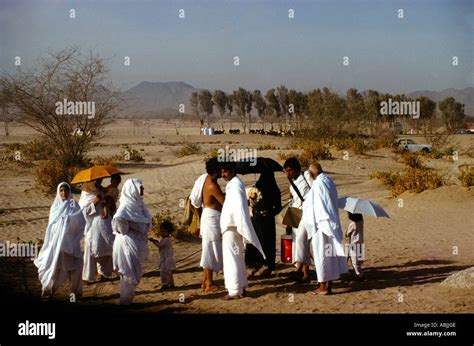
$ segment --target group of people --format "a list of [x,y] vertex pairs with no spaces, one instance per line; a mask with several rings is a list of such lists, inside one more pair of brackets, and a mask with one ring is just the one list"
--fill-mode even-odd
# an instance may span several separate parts
[[[174,230],[173,224],[166,221],[159,225],[159,239],[150,238],[148,234],[152,227],[151,218],[143,199],[144,189],[142,181],[138,179],[128,179],[124,184],[119,195],[120,175],[113,175],[109,186],[102,187],[102,178],[83,184],[79,202],[75,201],[69,184],[65,182],[58,184],[56,196],[51,208],[43,246],[35,262],[42,286],[42,297],[49,300],[65,280],[69,280],[70,290],[77,299],[81,297],[83,282],[91,283],[109,278],[115,273],[120,276],[120,302],[125,305],[132,303],[136,287],[142,278],[142,261],[147,256],[149,240],[160,250],[160,271],[163,290],[174,286],[173,272],[175,268],[172,243],[170,236]],[[213,272],[223,272],[227,293],[222,299],[238,299],[245,296],[249,277],[256,275],[269,278],[275,269],[276,224],[275,216],[282,211],[281,195],[273,172],[262,172],[255,186],[260,195],[257,203],[249,205],[245,184],[237,174],[236,162],[219,162],[217,157],[206,161],[206,173],[198,177],[188,198],[195,209],[202,208],[200,219],[200,236],[202,240],[202,252],[200,264],[204,274],[201,286],[205,292],[214,292],[220,289],[213,282]],[[298,227],[287,227],[287,233],[293,234],[293,259],[295,267],[295,281],[309,282],[311,261],[313,260],[319,284],[315,294],[331,294],[331,282],[348,271],[338,210],[338,198],[335,183],[323,171],[320,164],[315,162],[303,173],[298,159],[290,158],[284,164],[284,170],[290,182],[291,201],[290,206],[301,210],[302,214]],[[363,241],[362,218],[357,214],[351,217],[355,220],[349,227],[349,235],[354,243]],[[361,260],[351,255],[351,260],[357,275],[361,275]],[[221,178],[227,181],[224,194],[217,181]],[[80,243],[84,236],[84,254]]]

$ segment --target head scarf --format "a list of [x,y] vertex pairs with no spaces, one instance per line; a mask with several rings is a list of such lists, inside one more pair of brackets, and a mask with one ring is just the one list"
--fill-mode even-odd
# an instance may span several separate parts
[[129,221],[141,223],[151,223],[151,218],[146,206],[145,205],[143,200],[143,196],[140,195],[140,189],[143,185],[142,181],[138,179],[128,179],[124,184],[121,191],[120,200],[120,204],[114,217],[114,218],[121,218]]
[[[55,223],[62,216],[66,215],[70,215],[76,213],[78,206],[76,201],[74,200],[70,185],[65,182],[61,182],[57,187],[57,191],[55,199],[50,209],[50,212],[48,225]],[[69,195],[66,201],[63,201],[60,194],[60,188],[65,185],[69,190]]]
[[84,183],[81,188],[82,192],[79,201],[80,208],[83,209],[91,203],[95,199],[99,192],[96,187],[95,185],[95,181],[91,181],[91,182]]

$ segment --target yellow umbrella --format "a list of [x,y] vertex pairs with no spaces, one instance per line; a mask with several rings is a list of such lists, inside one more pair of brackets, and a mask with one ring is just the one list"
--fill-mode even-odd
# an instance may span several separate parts
[[75,184],[79,183],[88,182],[113,175],[116,174],[124,174],[115,167],[108,165],[110,166],[93,166],[87,169],[79,171],[75,176],[71,182],[71,184]]

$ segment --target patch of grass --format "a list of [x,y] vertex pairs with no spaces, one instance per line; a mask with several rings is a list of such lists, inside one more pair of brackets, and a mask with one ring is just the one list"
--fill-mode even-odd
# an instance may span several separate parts
[[257,150],[275,150],[278,148],[273,145],[269,143],[265,144],[262,144],[258,146]]
[[122,150],[120,155],[122,158],[122,160],[136,162],[144,162],[145,160],[143,156],[138,150],[131,148],[127,146],[125,150]]
[[93,165],[112,165],[117,162],[123,161],[124,159],[124,157],[122,155],[118,154],[114,155],[111,155],[107,156],[103,155],[97,156],[95,157],[91,160]]
[[189,156],[190,155],[197,154],[201,153],[201,148],[198,144],[192,143],[184,143],[184,145],[179,149],[175,151],[175,155],[179,157]]
[[443,185],[443,180],[437,173],[423,166],[418,168],[408,167],[401,173],[395,172],[387,172],[375,171],[370,174],[370,179],[377,179],[386,186],[390,188],[392,197],[396,197],[406,191],[418,193],[431,189],[435,189]]

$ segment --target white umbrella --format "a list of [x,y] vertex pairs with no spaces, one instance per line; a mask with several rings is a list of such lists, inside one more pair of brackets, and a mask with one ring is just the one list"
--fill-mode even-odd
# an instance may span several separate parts
[[389,218],[388,214],[386,213],[384,209],[374,202],[369,200],[361,199],[354,197],[341,197],[338,201],[338,207],[354,214],[362,214],[370,216],[379,217],[385,217]]

